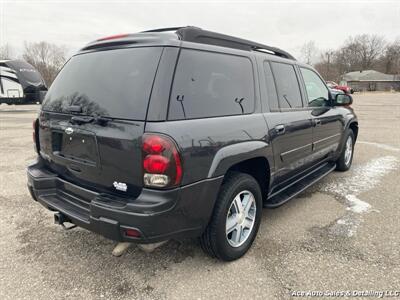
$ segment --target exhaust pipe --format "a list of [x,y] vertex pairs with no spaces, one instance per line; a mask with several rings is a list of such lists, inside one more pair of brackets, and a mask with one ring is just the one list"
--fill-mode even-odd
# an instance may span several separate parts
[[66,216],[63,214],[59,212],[56,212],[54,215],[54,223],[62,226],[64,230],[69,230],[74,228],[78,225],[73,224],[72,226],[68,227],[65,226],[64,222],[72,223],[70,219]]
[[148,244],[137,244],[138,248],[147,253],[151,253],[152,252],[157,248],[163,245],[169,241],[167,240],[159,242]]
[[[112,252],[112,256],[113,255],[117,257],[121,256],[125,253],[126,253],[128,249],[132,244],[133,243],[127,242],[119,242],[115,247]],[[151,253],[152,252],[157,248],[168,242],[168,240],[160,242],[149,244],[137,244],[138,248],[147,253]]]

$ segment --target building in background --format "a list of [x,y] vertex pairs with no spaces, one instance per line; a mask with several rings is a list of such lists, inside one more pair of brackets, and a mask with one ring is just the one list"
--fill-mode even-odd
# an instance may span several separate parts
[[356,71],[347,73],[342,76],[341,84],[347,85],[355,91],[392,91],[390,90],[400,91],[400,75],[385,74],[374,70],[365,70],[363,71]]

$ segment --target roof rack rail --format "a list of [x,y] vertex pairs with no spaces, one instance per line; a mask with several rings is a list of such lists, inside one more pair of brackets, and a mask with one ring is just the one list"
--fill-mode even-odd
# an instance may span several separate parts
[[181,40],[186,41],[221,46],[231,48],[239,49],[249,51],[257,51],[266,53],[274,55],[293,60],[296,60],[292,55],[285,51],[278,48],[265,45],[239,38],[227,35],[209,31],[197,27],[191,26],[181,27],[176,30],[176,34],[180,37]]
[[[287,52],[278,48],[273,47],[261,44],[251,41],[215,32],[209,31],[193,26],[186,26],[182,27],[172,27],[155,29],[139,32],[142,33],[151,33],[170,32],[174,32],[181,41],[185,41],[197,43],[206,44],[249,51],[256,51],[266,53],[288,59],[295,60],[293,56]],[[80,50],[90,50],[96,48],[114,45],[121,45],[133,43],[135,36],[135,34],[129,35],[118,35],[105,38],[90,43]]]

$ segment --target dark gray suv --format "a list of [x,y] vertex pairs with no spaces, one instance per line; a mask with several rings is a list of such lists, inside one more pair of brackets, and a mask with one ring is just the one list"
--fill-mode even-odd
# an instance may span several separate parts
[[333,170],[345,171],[350,167],[358,131],[357,117],[349,106],[352,102],[351,95],[338,94],[333,98],[324,81],[313,68],[298,62],[286,51],[253,42],[192,27],[157,29],[135,34],[113,36],[90,43],[66,63],[45,97],[38,119],[34,123],[34,136],[37,160],[28,167],[28,187],[34,199],[55,213],[55,221],[63,226],[66,221],[114,240],[150,244],[172,239],[200,237],[202,247],[209,254],[223,260],[233,260],[242,256],[250,247],[258,231],[263,207],[278,207]]

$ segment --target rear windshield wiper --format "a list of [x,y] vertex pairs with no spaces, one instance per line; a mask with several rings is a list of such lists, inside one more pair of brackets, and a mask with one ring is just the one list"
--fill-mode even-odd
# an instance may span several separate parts
[[76,124],[80,125],[81,124],[90,123],[94,121],[95,119],[94,117],[90,116],[72,116],[70,121],[72,124]]
[[82,111],[82,106],[80,105],[71,105],[66,108],[68,112],[75,113],[81,113]]
[[113,119],[109,117],[99,116],[72,116],[70,122],[73,124],[78,124],[78,125],[82,124],[91,123],[93,122],[102,126],[105,126],[108,122],[112,120]]

